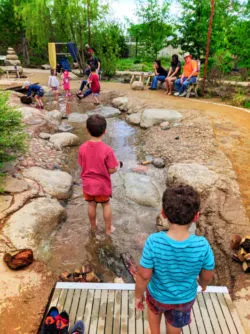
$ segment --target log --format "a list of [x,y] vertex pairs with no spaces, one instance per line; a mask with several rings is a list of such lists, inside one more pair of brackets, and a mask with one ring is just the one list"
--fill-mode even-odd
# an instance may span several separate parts
[[20,249],[22,250],[17,250],[6,253],[4,255],[3,259],[4,261],[10,269],[17,270],[25,267],[29,265],[33,262],[33,251],[30,249]]

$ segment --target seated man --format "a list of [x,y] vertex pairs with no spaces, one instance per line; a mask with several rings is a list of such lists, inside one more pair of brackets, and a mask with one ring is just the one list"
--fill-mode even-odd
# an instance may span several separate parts
[[164,82],[168,74],[168,71],[164,68],[161,65],[161,61],[159,60],[155,60],[154,65],[153,64],[155,75],[152,81],[151,87],[149,89],[154,90],[158,89],[157,88],[158,81]]
[[96,69],[97,74],[99,74],[101,65],[100,60],[96,57],[94,56],[94,52],[91,48],[89,52],[88,54],[89,54],[87,62],[88,67],[87,68],[85,71],[86,76],[87,75],[90,75],[91,71],[91,67],[95,67]]
[[178,91],[173,95],[182,97],[186,96],[187,92],[188,85],[195,83],[196,83],[198,72],[198,68],[196,60],[192,60],[192,55],[191,57],[190,53],[185,53],[184,56],[185,64],[183,68],[183,73],[181,77],[175,81],[175,89]]

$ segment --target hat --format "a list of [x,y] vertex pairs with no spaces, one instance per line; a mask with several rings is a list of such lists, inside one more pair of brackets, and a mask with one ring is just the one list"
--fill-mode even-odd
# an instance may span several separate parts
[[28,81],[24,81],[24,87],[30,86],[30,81],[26,80]]
[[183,55],[184,59],[187,57],[192,57],[192,55],[188,52],[184,53],[184,57]]

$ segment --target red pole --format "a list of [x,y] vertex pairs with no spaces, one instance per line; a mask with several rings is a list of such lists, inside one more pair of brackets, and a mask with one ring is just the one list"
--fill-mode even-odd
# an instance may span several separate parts
[[213,19],[214,13],[215,0],[211,0],[211,8],[209,24],[207,37],[206,54],[204,68],[204,74],[202,88],[202,96],[204,96],[205,87],[206,83],[207,75],[207,70],[209,54],[210,49],[210,45],[212,30]]

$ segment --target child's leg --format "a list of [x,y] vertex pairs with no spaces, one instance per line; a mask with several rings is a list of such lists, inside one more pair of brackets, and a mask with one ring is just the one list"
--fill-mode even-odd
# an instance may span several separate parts
[[149,333],[152,334],[160,334],[160,325],[162,314],[155,314],[153,311],[152,312],[148,306],[148,318],[150,330]]
[[169,334],[181,334],[181,328],[178,328],[174,327],[168,323],[167,322],[166,320],[166,333]]
[[105,202],[107,203],[102,203],[103,211],[103,215],[105,223],[105,230],[107,235],[110,235],[112,232],[112,228],[111,224],[112,218],[112,212],[110,202]]
[[96,211],[97,203],[93,201],[89,202],[88,203],[88,214],[90,222],[91,228],[93,230],[95,230],[97,226],[96,223]]

